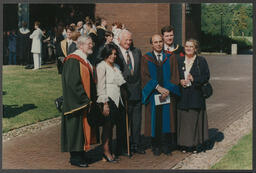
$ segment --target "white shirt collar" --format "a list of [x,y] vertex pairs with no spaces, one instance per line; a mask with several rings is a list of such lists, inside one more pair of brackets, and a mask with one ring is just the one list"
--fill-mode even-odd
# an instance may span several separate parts
[[156,56],[157,59],[159,57],[157,55],[161,54],[160,55],[160,60],[162,61],[163,58],[161,57],[163,57],[162,52],[158,53],[159,52],[154,51],[154,53]]
[[126,49],[128,50],[124,49],[119,43],[118,47],[119,46],[122,52],[122,53],[126,53],[126,51],[130,52],[130,49]]
[[174,44],[172,42],[171,46],[170,46],[165,43],[164,45],[164,49],[167,50],[169,48],[171,52],[174,48]]

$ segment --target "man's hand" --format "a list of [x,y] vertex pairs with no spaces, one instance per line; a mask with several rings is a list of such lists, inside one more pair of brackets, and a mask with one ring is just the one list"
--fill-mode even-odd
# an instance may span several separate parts
[[104,116],[108,116],[110,112],[109,106],[107,102],[105,104],[104,102],[103,111],[104,112],[102,112]]
[[159,86],[156,88],[157,90],[161,95],[162,99],[164,99],[168,96],[169,96],[170,93],[169,90],[160,86]]

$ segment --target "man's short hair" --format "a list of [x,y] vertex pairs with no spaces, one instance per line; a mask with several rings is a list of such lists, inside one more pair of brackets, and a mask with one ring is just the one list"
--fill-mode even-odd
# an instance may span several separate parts
[[40,27],[40,22],[39,21],[35,21],[34,24],[35,25],[39,27]]
[[174,33],[174,27],[171,25],[166,25],[168,26],[164,26],[161,30],[161,34],[164,35],[164,32],[169,32],[173,31]]
[[88,40],[92,38],[89,36],[81,35],[83,36],[78,37],[77,42],[77,48],[78,48],[82,45],[86,43],[87,39]]
[[66,31],[69,30],[72,32],[76,30],[75,29],[73,26],[69,25],[66,27]]
[[153,43],[152,38],[151,36],[149,42],[150,40],[150,44],[152,44]]
[[151,36],[149,42],[150,40],[150,44],[153,44],[153,39],[152,41],[153,36],[158,35],[162,38],[161,35],[157,34],[153,34],[155,35]]
[[118,37],[121,42],[123,35],[127,33],[132,35],[132,34],[129,30],[123,29],[125,30],[122,30],[118,36]]

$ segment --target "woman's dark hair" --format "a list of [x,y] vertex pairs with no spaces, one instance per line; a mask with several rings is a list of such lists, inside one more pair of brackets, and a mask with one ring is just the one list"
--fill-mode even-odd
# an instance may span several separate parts
[[106,31],[105,33],[105,37],[111,36],[114,37],[114,36],[113,32],[109,31]]
[[112,53],[113,49],[114,50],[118,51],[116,50],[118,49],[116,45],[112,43],[108,43],[110,44],[106,44],[101,53],[101,57],[103,61],[104,60],[108,58]]

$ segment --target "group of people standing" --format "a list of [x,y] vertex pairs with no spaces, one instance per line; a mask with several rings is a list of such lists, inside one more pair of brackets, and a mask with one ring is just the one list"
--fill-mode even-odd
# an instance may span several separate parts
[[[202,94],[201,86],[209,80],[210,76],[209,69],[205,58],[198,55],[199,45],[197,41],[193,39],[186,40],[184,48],[174,42],[174,27],[166,26],[161,29],[161,34],[155,34],[149,39],[153,49],[142,56],[140,49],[134,46],[131,32],[123,28],[118,31],[116,35],[110,31],[103,30],[104,40],[96,46],[92,36],[73,31],[70,27],[66,28],[67,38],[59,43],[59,68],[62,74],[63,100],[61,131],[61,152],[70,152],[70,164],[81,167],[88,167],[88,158],[87,151],[91,150],[90,145],[98,142],[99,126],[102,126],[102,132],[101,139],[103,150],[102,156],[104,160],[113,163],[119,162],[121,156],[132,156],[132,154],[145,154],[145,148],[141,144],[142,103],[145,105],[145,129],[144,135],[152,138],[151,146],[154,155],[158,156],[162,153],[168,155],[174,150],[179,149],[183,152],[200,152],[202,147],[208,139],[208,126],[205,99]],[[116,125],[116,144],[114,150],[112,145],[113,131]],[[94,118],[102,119],[101,124],[91,123]],[[114,37],[118,40],[113,41]]]

